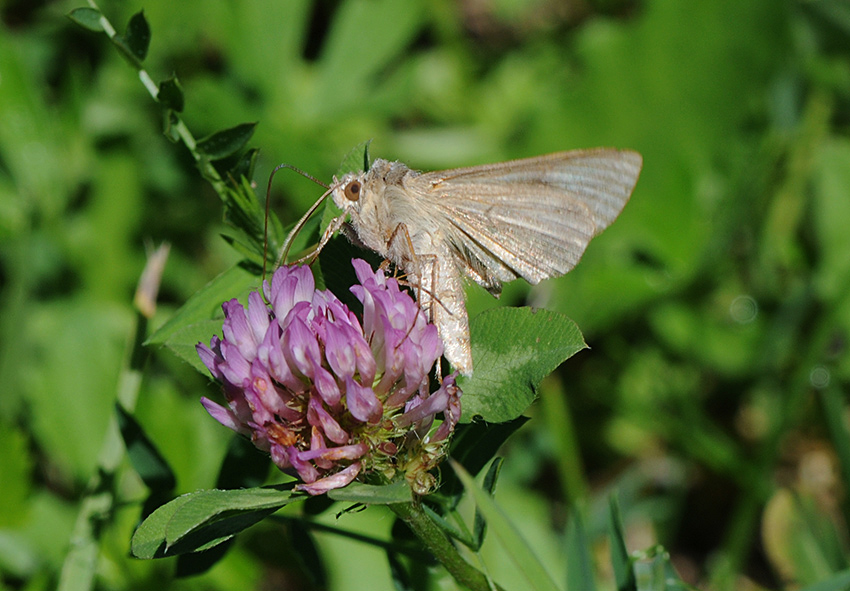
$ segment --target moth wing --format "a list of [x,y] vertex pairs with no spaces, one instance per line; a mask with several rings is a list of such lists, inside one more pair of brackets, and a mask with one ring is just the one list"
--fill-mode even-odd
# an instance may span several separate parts
[[446,221],[446,237],[460,257],[468,263],[464,271],[473,279],[494,293],[499,293],[501,282],[521,277],[534,284],[544,279],[566,273],[578,263],[590,240],[616,219],[631,195],[642,166],[642,157],[635,152],[610,149],[596,149],[563,152],[537,157],[494,164],[422,174],[415,179],[418,189],[429,204],[440,210]]

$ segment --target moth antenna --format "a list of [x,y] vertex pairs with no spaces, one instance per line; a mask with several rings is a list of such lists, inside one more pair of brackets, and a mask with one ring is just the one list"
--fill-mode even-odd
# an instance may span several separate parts
[[[328,190],[319,201],[320,202],[325,198],[330,191],[330,187],[310,174],[296,167],[286,163],[282,163],[275,167],[270,174],[269,180],[267,186],[264,223],[264,239],[263,262],[263,271],[262,276],[264,280],[266,276],[268,251],[268,227],[270,212],[270,195],[273,178],[278,171],[285,168],[293,171],[312,181]],[[288,237],[287,242],[290,242]]]
[[[285,262],[292,244],[295,238],[309,219],[315,212],[322,203],[339,185],[335,185],[328,188],[298,221],[285,240],[281,253],[277,261],[277,267]],[[331,232],[335,232],[340,224],[335,225],[331,224],[326,231],[321,240],[314,255],[317,255],[324,246],[328,240]]]

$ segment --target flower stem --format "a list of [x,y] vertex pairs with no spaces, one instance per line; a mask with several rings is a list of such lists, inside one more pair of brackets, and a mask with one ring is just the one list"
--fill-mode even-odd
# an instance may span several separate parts
[[502,590],[499,586],[492,582],[480,571],[471,565],[463,558],[444,532],[428,516],[417,502],[390,504],[389,506],[408,526],[434,556],[447,570],[457,582],[473,591],[485,591]]

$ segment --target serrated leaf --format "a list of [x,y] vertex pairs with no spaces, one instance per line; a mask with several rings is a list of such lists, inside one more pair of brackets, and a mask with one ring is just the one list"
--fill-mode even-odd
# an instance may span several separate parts
[[328,495],[332,500],[368,504],[389,504],[410,502],[412,498],[411,488],[406,481],[400,481],[387,485],[370,485],[357,482],[353,482],[345,487],[329,491]]
[[245,123],[217,132],[199,141],[196,146],[197,151],[202,155],[213,161],[225,158],[234,154],[243,148],[250,139],[256,126],[256,123]]
[[580,331],[573,321],[560,313],[528,308],[497,308],[485,312],[471,319],[470,326],[474,374],[471,378],[461,376],[457,381],[462,390],[463,423],[477,416],[494,423],[509,421],[521,415],[536,398],[538,384],[564,361],[586,346]]
[[101,21],[102,13],[96,9],[88,7],[82,7],[73,10],[67,15],[73,22],[93,32],[103,32],[104,28]]
[[123,39],[127,47],[136,58],[141,62],[146,57],[151,38],[151,30],[142,10],[131,17],[124,35]]
[[476,485],[471,475],[455,462],[450,460],[453,467],[469,495],[474,498],[476,505],[486,520],[491,531],[497,538],[508,556],[530,584],[529,588],[539,591],[559,591],[551,577],[516,527],[496,504],[492,497],[486,492]]
[[165,108],[178,112],[182,111],[184,107],[184,96],[182,87],[176,75],[171,76],[160,83],[158,88],[157,99]]
[[170,466],[136,420],[122,407],[117,403],[115,407],[118,419],[118,426],[133,467],[147,487],[153,491],[170,491],[176,486],[176,479]]

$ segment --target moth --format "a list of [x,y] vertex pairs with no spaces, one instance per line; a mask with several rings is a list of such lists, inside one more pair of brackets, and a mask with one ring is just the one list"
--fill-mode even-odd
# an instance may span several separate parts
[[[329,192],[342,213],[329,224],[319,243],[317,253],[334,233],[341,230],[354,242],[372,250],[404,272],[421,308],[428,313],[443,342],[445,358],[462,374],[471,375],[473,370],[463,277],[476,282],[498,298],[503,283],[520,277],[532,284],[568,273],[578,262],[591,239],[615,221],[629,199],[642,168],[642,156],[634,151],[601,148],[563,152],[492,164],[423,173],[411,169],[403,163],[377,159],[368,170],[336,177]],[[321,202],[321,198],[296,226],[293,235]]]

